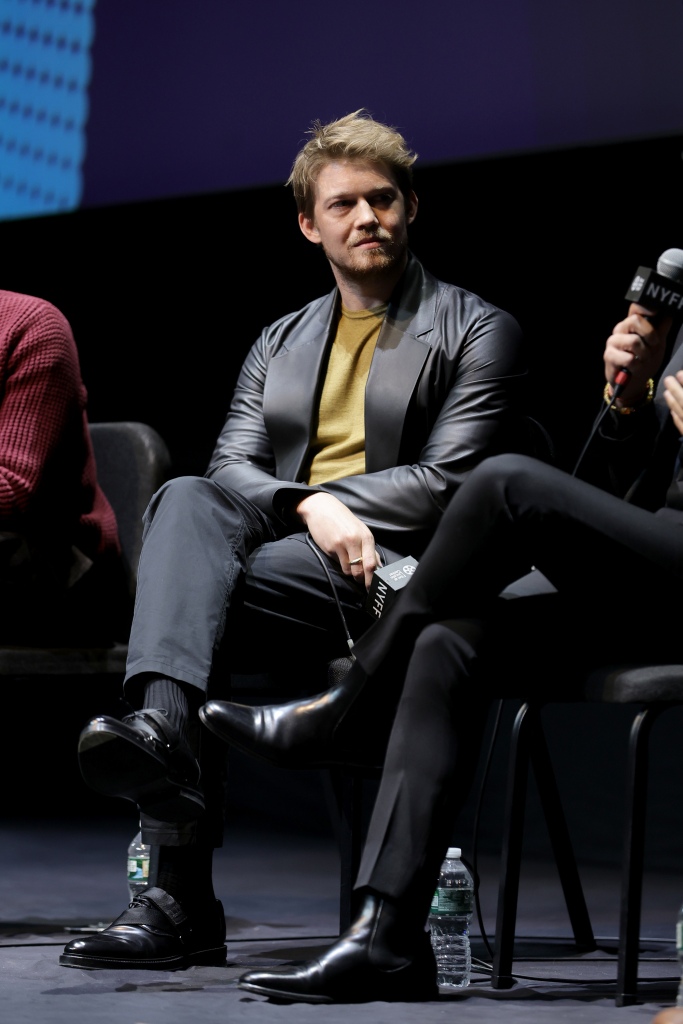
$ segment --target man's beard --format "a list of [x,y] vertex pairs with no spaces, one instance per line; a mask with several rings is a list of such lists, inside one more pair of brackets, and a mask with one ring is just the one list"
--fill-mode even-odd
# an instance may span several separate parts
[[[347,277],[358,279],[365,279],[394,270],[404,258],[407,251],[407,241],[403,239],[397,240],[388,232],[381,228],[372,234],[359,236],[349,241],[348,250],[349,257],[348,261],[342,262],[329,253],[323,248],[323,252],[332,265],[336,267]],[[379,248],[359,250],[357,244],[361,241],[378,241],[382,243]]]

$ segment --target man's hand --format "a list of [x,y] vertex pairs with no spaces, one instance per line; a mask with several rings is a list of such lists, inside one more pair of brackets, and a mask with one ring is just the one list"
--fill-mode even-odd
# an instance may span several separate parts
[[670,410],[672,418],[679,433],[683,436],[683,371],[678,371],[675,376],[667,376],[664,380],[664,398]]
[[617,324],[607,341],[604,354],[605,376],[608,383],[612,384],[619,370],[623,368],[629,371],[630,377],[616,402],[617,406],[637,404],[645,395],[648,379],[656,376],[664,359],[667,334],[672,322],[672,317],[668,316],[654,323],[647,319],[653,312],[633,302],[625,319]]
[[366,525],[360,520],[340,501],[332,495],[320,492],[306,496],[298,505],[296,509],[319,548],[327,554],[337,558],[344,574],[364,578],[366,589],[370,587],[374,570],[381,562],[375,547],[374,537]]

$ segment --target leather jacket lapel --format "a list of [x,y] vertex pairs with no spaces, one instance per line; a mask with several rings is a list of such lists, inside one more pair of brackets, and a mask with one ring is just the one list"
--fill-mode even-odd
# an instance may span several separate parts
[[379,336],[368,379],[365,402],[366,472],[378,471],[398,464],[405,417],[416,385],[431,349],[430,338],[434,326],[436,303],[436,292],[427,279],[420,264],[411,256],[399,291],[390,304]]
[[275,452],[280,479],[301,481],[301,473],[314,427],[313,421],[319,398],[323,380],[324,361],[337,307],[338,292],[336,288],[325,297],[309,321],[286,342],[270,363],[264,398],[264,414],[266,423],[277,423],[277,432],[271,433],[271,441]]

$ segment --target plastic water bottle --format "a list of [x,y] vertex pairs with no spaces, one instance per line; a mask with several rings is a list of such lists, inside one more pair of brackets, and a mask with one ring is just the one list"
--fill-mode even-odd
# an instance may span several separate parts
[[128,849],[128,886],[131,899],[147,888],[149,880],[150,864],[150,846],[143,843],[140,830],[130,842]]
[[681,974],[677,995],[676,1004],[677,1007],[683,1007],[683,904],[679,909],[676,927],[676,944],[677,952]]
[[471,955],[469,929],[473,908],[474,886],[472,876],[461,860],[461,848],[450,847],[447,852],[432,901],[429,919],[432,947],[437,961],[437,980],[439,985],[462,989],[470,983]]

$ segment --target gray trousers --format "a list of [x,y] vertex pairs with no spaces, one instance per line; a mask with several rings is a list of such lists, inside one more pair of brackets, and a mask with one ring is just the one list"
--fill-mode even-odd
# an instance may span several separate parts
[[[152,844],[181,845],[198,840],[219,846],[222,839],[226,795],[225,746],[199,724],[195,710],[209,698],[229,698],[230,677],[237,673],[269,671],[282,683],[283,701],[299,695],[308,680],[308,693],[318,692],[327,685],[321,668],[330,660],[348,654],[346,634],[332,588],[336,589],[347,627],[354,641],[373,621],[364,610],[365,587],[343,573],[335,561],[324,556],[325,567],[302,533],[287,534],[248,500],[203,477],[177,477],[165,484],[154,496],[145,514],[143,540],[124,689],[127,699],[136,709],[141,706],[144,675],[151,673],[181,681],[195,698],[190,733],[200,759],[207,812],[194,823],[160,822],[142,815],[143,839]],[[385,551],[389,561],[400,555]]]

